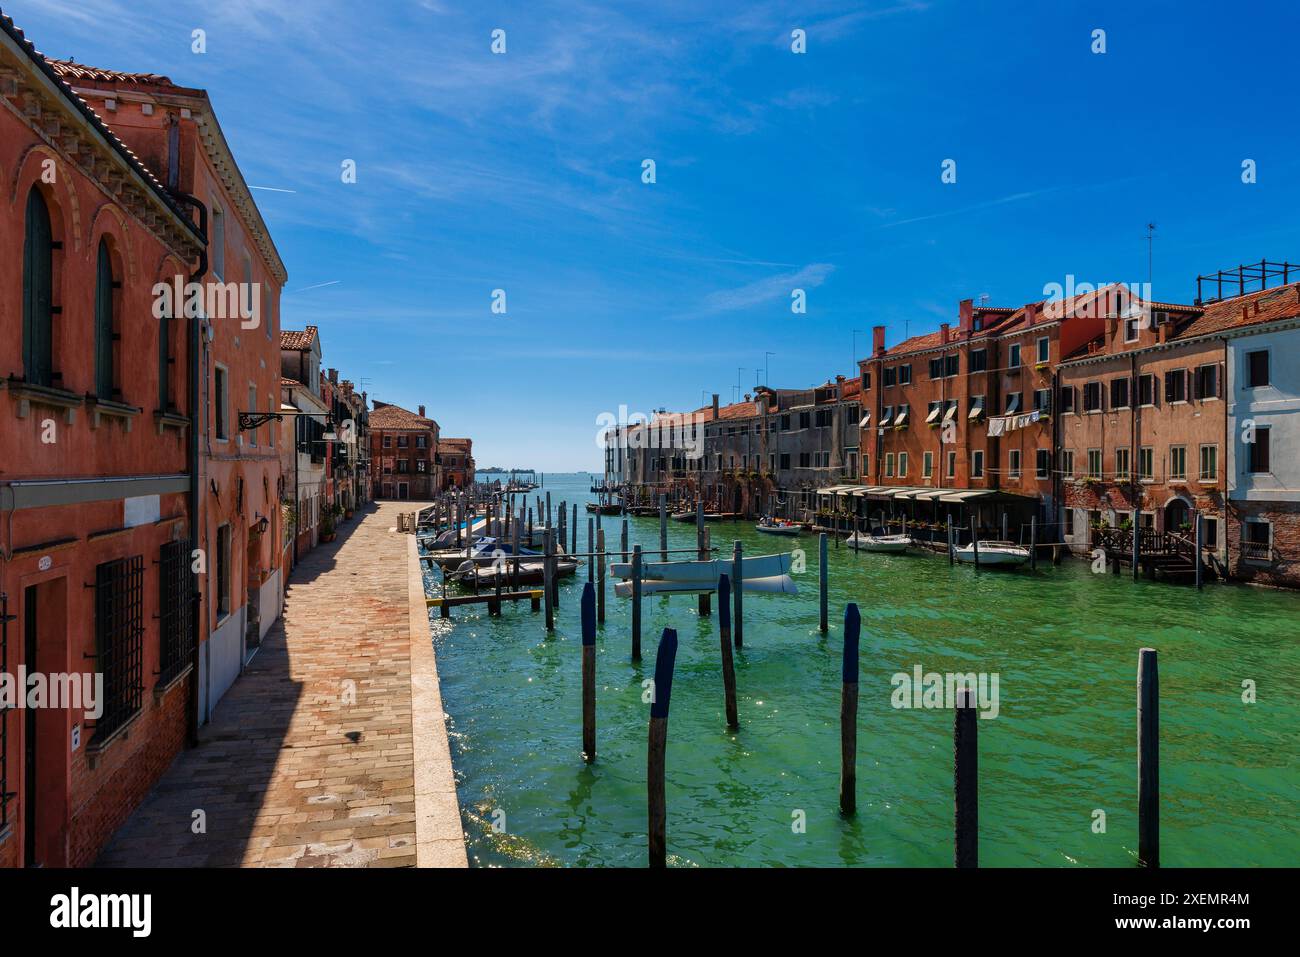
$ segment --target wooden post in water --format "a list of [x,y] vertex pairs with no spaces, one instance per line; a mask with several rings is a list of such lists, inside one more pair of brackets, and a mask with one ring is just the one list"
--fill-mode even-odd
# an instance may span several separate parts
[[1143,647],[1139,652],[1139,661],[1137,679],[1138,769],[1139,796],[1138,801],[1138,856],[1140,864],[1157,869],[1160,865],[1159,830],[1159,692],[1157,650]]
[[549,490],[545,494],[545,507],[546,525],[549,529],[554,527],[552,519],[552,509],[551,494]]
[[578,529],[578,507],[576,503],[572,506],[571,554],[577,554]]
[[956,693],[954,727],[955,856],[955,866],[960,869],[978,867],[978,766],[976,689],[969,686],[959,686]]
[[642,585],[642,549],[640,544],[636,544],[633,548],[632,557],[632,588],[631,657],[633,661],[641,661]]
[[846,608],[845,614],[842,668],[840,809],[843,814],[854,814],[856,809],[856,769],[859,659],[860,617],[857,605],[851,602]]
[[1030,538],[1030,564],[1031,570],[1036,570],[1038,557],[1037,548],[1037,520],[1036,515],[1031,517]]
[[[742,544],[741,540],[735,540],[733,548],[733,573],[735,581],[734,590],[734,642],[736,648],[743,647],[743,563]],[[720,595],[719,600],[721,606],[725,607],[727,600]]]
[[852,531],[853,549],[856,554],[860,549],[859,537],[860,533],[860,521],[859,517],[855,515],[852,523],[853,533]]
[[605,589],[606,559],[604,533],[603,529],[597,529],[596,535],[597,541],[597,571],[598,591],[597,620],[599,624],[603,624],[605,620]]
[[594,518],[589,516],[588,520],[587,531],[588,573],[588,581],[593,583],[594,579],[595,560],[594,551]]
[[622,522],[621,539],[621,543],[622,561],[626,563],[629,559],[628,540],[628,521],[625,517]]
[[665,628],[657,652],[648,735],[647,764],[648,834],[649,867],[654,868],[666,867],[665,753],[671,689],[678,641],[676,630]]
[[552,559],[554,546],[554,531],[548,527],[544,532],[544,552],[543,563],[545,628],[549,632],[554,631],[553,575],[554,577],[554,568]]
[[1132,512],[1132,578],[1136,583],[1139,579],[1139,558],[1140,554],[1139,533],[1139,526],[1140,514],[1138,509],[1134,508]]
[[1203,542],[1202,516],[1198,510],[1194,522],[1194,548],[1195,580],[1196,588],[1202,591],[1203,585],[1202,550]]
[[582,650],[582,746],[585,760],[589,763],[596,759],[596,650],[595,646],[596,622],[595,593],[593,585],[590,581],[584,585],[581,602]]
[[1008,515],[1004,507],[1001,519],[1001,530],[1002,532],[1001,537],[1003,541],[1008,541]]
[[728,599],[731,588],[729,577],[725,573],[720,576],[718,585],[721,657],[725,710],[728,727],[734,729],[738,727],[738,717],[736,701],[734,665],[732,650],[732,633]]
[[977,519],[972,515],[971,524],[972,546],[974,568],[979,569],[979,546],[977,534]]
[[[710,557],[706,550],[705,540],[704,511],[704,504],[702,496],[696,503],[697,558],[702,562]],[[698,597],[698,613],[700,617],[707,617],[710,613],[710,596],[706,593],[701,593]]]
[[519,585],[519,571],[521,544],[521,528],[523,516],[523,506],[521,506],[519,519],[513,523],[513,528],[512,549],[514,558],[513,565],[513,587],[518,591]]
[[946,519],[947,545],[948,559],[951,567],[955,563],[955,555],[954,532],[951,514],[947,514]]
[[661,553],[661,561],[665,562],[669,561],[667,549],[668,533],[667,525],[668,521],[667,512],[667,503],[666,494],[661,492],[659,496],[660,549]]
[[828,549],[827,534],[823,531],[819,536],[819,624],[820,630],[824,635],[828,630]]

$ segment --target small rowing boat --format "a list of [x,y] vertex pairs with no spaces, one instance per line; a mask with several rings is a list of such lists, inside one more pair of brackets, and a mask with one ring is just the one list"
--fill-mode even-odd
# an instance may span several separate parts
[[875,535],[860,533],[856,533],[848,537],[847,541],[850,548],[855,548],[860,551],[879,553],[897,553],[905,551],[913,542],[909,535]]
[[[642,595],[695,594],[710,593],[716,590],[716,583],[680,581],[648,580],[641,583]],[[789,574],[784,574],[759,578],[745,578],[742,589],[747,593],[752,592],[782,594],[798,594],[797,587]],[[614,592],[617,597],[627,598],[633,595],[633,581],[617,581],[614,586]]]
[[975,548],[970,545],[954,549],[956,561],[981,566],[997,566],[1014,567],[1022,565],[1029,560],[1030,554],[1028,549],[1010,542],[1002,541],[979,541],[978,546],[978,555]]
[[[669,581],[703,583],[711,590],[716,587],[720,575],[734,576],[732,560],[689,560],[662,562],[642,562],[642,581]],[[742,573],[746,588],[751,580],[790,574],[792,557],[790,553],[742,557]],[[610,566],[611,576],[628,580],[633,572],[631,562],[617,562]]]
[[617,515],[621,513],[623,507],[618,503],[604,503],[588,502],[585,507],[587,512],[595,514],[608,515]]
[[802,531],[802,527],[797,524],[789,522],[761,522],[754,527],[758,532],[777,535],[794,536],[799,535]]

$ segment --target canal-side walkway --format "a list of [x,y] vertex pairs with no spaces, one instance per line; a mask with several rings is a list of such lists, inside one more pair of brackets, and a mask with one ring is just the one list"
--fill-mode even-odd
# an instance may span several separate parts
[[200,747],[182,752],[101,855],[99,866],[391,867],[414,866],[466,866],[466,856],[414,536],[395,533],[398,511],[410,511],[410,503],[378,503],[343,524],[338,538],[305,554],[289,581],[283,618],[270,629],[257,655],[217,706],[212,722],[200,730]]

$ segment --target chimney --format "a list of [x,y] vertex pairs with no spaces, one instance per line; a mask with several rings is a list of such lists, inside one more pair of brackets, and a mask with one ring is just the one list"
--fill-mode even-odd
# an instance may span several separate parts
[[961,332],[965,335],[969,335],[973,330],[973,299],[965,299],[960,301],[959,306],[959,327]]
[[1173,324],[1170,320],[1160,324],[1158,331],[1158,341],[1163,344],[1168,341]]
[[338,383],[338,373],[337,369],[331,368],[328,371],[328,377],[330,382],[336,386]]
[[426,407],[422,404],[418,406],[418,413],[421,418],[426,418]]
[[1025,304],[1024,309],[1027,325],[1032,326],[1039,320],[1039,304],[1036,303]]
[[940,329],[941,339],[941,343],[946,345],[949,341],[950,324],[945,322],[941,324]]
[[719,417],[719,395],[715,393],[712,396],[712,420],[716,421]]
[[883,355],[885,351],[885,341],[886,327],[882,325],[873,326],[873,355],[878,356]]

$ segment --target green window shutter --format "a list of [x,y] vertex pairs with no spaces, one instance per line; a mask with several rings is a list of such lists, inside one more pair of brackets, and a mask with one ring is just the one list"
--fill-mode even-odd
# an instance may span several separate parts
[[169,353],[170,319],[168,313],[172,310],[161,310],[163,314],[158,321],[159,350],[158,354],[159,410],[165,412],[169,410],[169,386],[170,382]]
[[23,297],[24,323],[23,330],[24,374],[26,382],[49,387],[52,383],[52,297],[53,255],[52,230],[48,209],[38,189],[33,187],[28,197],[24,248]]
[[106,241],[102,239],[99,245],[95,305],[95,393],[100,399],[111,400],[113,384],[113,277],[111,260]]

